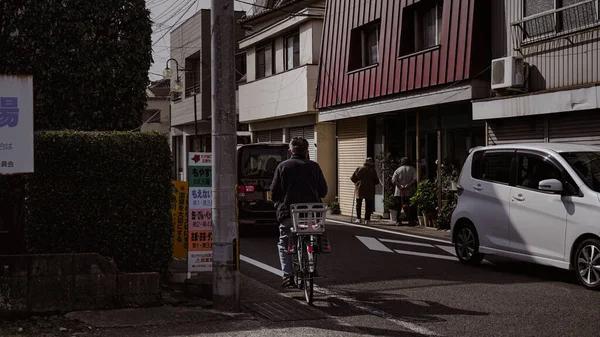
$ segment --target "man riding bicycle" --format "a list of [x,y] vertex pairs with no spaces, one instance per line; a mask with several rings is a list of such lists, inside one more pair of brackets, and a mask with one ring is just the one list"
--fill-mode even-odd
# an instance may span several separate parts
[[272,201],[275,202],[280,235],[278,245],[281,267],[283,274],[283,279],[282,286],[286,288],[292,288],[296,286],[293,277],[293,257],[287,251],[288,238],[293,227],[293,221],[290,212],[290,205],[298,203],[321,203],[328,191],[328,187],[322,171],[319,165],[315,162],[308,159],[308,149],[309,145],[306,139],[299,137],[295,137],[290,143],[291,158],[280,163],[277,168],[271,186]]

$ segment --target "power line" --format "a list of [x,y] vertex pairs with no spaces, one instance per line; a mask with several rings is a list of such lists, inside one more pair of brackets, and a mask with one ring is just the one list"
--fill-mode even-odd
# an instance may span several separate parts
[[323,16],[322,15],[308,14],[299,14],[296,12],[288,11],[274,7],[273,8],[266,6],[260,5],[253,3],[241,0],[234,0],[237,2],[243,4],[251,5],[257,7],[274,11],[282,12],[283,13],[292,14],[292,16],[313,17],[322,18]]
[[[190,5],[185,11],[179,18],[175,23],[174,26],[176,26],[189,11],[193,6],[194,4],[194,0],[189,0],[188,3],[192,3]],[[153,43],[152,47],[154,47],[158,42],[164,38],[169,31],[167,31],[154,43]],[[197,0],[195,0],[195,1],[199,1]]]

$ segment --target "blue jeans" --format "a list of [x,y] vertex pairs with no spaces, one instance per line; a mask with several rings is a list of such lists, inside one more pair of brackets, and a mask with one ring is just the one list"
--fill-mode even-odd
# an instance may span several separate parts
[[293,274],[293,255],[287,253],[288,236],[290,235],[293,225],[293,221],[290,217],[282,221],[279,226],[279,231],[280,233],[278,245],[281,268],[284,277],[291,277]]

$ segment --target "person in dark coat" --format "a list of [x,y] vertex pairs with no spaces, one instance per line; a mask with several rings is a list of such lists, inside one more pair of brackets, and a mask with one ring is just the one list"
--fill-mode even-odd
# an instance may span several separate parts
[[[298,203],[322,203],[322,199],[327,195],[328,187],[322,171],[318,163],[308,159],[308,149],[309,145],[306,139],[296,136],[290,143],[290,150],[292,157],[280,163],[276,169],[271,186],[272,200],[275,204],[277,211],[277,219],[279,223],[280,236],[278,246],[283,279],[282,286],[286,288],[292,288],[296,286],[293,277],[293,260],[292,255],[288,254],[287,245],[293,224],[290,212],[290,205]],[[326,237],[322,236],[322,240],[327,241]]]
[[365,207],[365,214],[364,223],[369,224],[371,215],[374,210],[374,206],[375,188],[380,182],[375,167],[374,158],[368,157],[363,165],[363,166],[357,168],[351,177],[351,181],[355,184],[356,212],[357,216],[356,222],[361,224],[361,212],[363,200],[364,199],[366,204]]

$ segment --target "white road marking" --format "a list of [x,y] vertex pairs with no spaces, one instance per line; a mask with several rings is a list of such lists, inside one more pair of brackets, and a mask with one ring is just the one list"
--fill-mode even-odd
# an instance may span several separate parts
[[443,250],[454,256],[456,256],[456,253],[454,247],[450,246],[433,245],[435,246],[435,247]]
[[435,245],[431,244],[420,243],[414,242],[397,240],[385,239],[380,238],[379,241],[384,242],[401,244],[406,245],[418,246],[423,247],[432,247]]
[[407,255],[411,255],[416,256],[433,258],[445,260],[457,261],[459,260],[455,257],[450,257],[452,256],[433,254],[425,253],[409,251],[399,250],[395,250],[396,253]]
[[392,253],[393,251],[392,250],[388,248],[375,238],[370,237],[356,236],[365,246],[371,250],[379,251],[388,252]]
[[379,228],[374,228],[374,227],[350,223],[331,219],[325,220],[331,225],[342,225],[346,226],[362,228],[385,233],[414,238],[436,242],[450,244],[449,240],[438,239],[434,238],[399,232],[397,231],[388,230]]
[[[372,315],[382,318],[403,328],[419,334],[430,336],[440,336],[439,334],[426,328],[413,323],[401,320],[388,313],[364,304],[353,298],[343,295],[342,293],[318,286],[315,283],[314,290],[325,295],[335,297],[343,301],[356,308],[363,310]],[[240,259],[257,267],[282,277],[282,272],[279,270],[261,262],[240,254]]]

